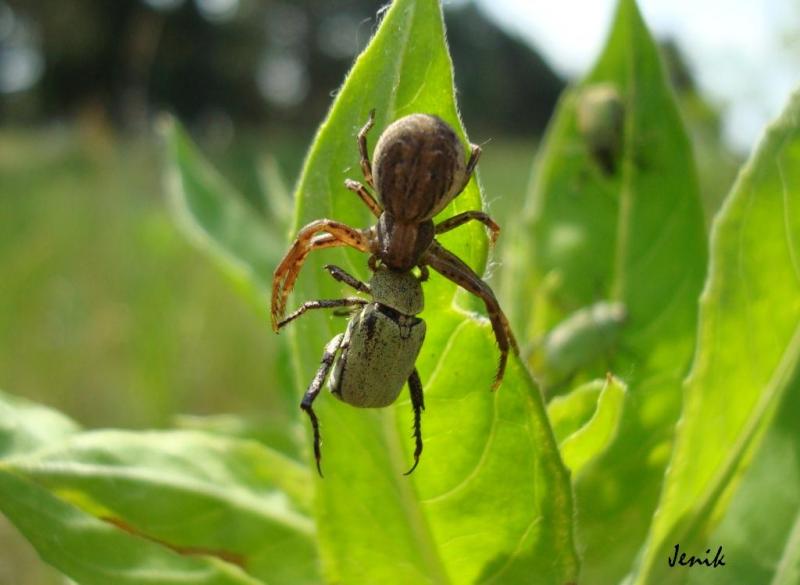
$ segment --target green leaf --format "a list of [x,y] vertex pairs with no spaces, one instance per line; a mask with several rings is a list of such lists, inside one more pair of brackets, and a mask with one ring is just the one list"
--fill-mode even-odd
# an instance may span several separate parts
[[[5,470],[47,490],[54,496],[81,509],[85,513],[67,512],[63,501],[57,516],[47,521],[68,523],[57,528],[72,533],[86,514],[144,540],[155,542],[172,551],[215,558],[240,568],[254,579],[268,583],[318,583],[313,523],[306,515],[310,502],[308,470],[255,442],[228,439],[189,431],[145,432],[98,431],[74,436],[60,446],[8,461]],[[3,503],[3,510],[37,546],[40,537],[26,531],[20,523],[21,501]],[[83,562],[103,565],[102,552],[88,547],[79,551]],[[71,566],[62,559],[52,559],[56,567],[82,581],[80,574],[70,572]],[[32,520],[31,530],[47,531]],[[127,569],[134,572],[142,567],[132,563]],[[189,572],[184,577],[192,583],[194,578]]]
[[600,359],[615,352],[617,338],[622,331],[626,321],[626,309],[621,303],[598,302],[575,312],[562,321],[537,342],[528,361],[536,379],[542,386],[546,396],[550,396],[575,374]]
[[[317,482],[316,512],[325,572],[329,581],[349,583],[474,582],[563,584],[575,579],[577,563],[572,540],[571,491],[538,392],[524,368],[512,358],[503,386],[494,394],[489,390],[499,354],[486,320],[458,305],[455,285],[434,272],[424,286],[428,335],[418,362],[427,405],[423,420],[425,447],[418,469],[408,478],[401,475],[411,466],[411,409],[406,395],[393,407],[379,410],[356,409],[324,394],[314,403],[322,426],[324,479]],[[375,223],[363,204],[342,185],[345,178],[360,178],[355,135],[375,107],[377,125],[369,138],[371,146],[387,123],[413,112],[435,113],[452,125],[467,144],[456,108],[450,59],[446,48],[440,5],[436,0],[397,0],[391,5],[371,43],[356,62],[312,145],[298,186],[296,229],[312,220],[327,217],[359,227]],[[300,392],[316,373],[325,343],[346,325],[344,320],[310,313],[291,325]],[[337,249],[311,254],[299,279],[294,302],[343,296],[343,291],[320,267],[331,261],[361,277],[367,277],[366,255]],[[443,236],[441,242],[480,273],[486,262],[487,238],[481,226],[468,225]],[[474,181],[440,216],[481,208],[481,195]]]
[[556,397],[548,403],[547,408],[548,417],[556,439],[560,443],[569,436],[576,432],[590,420],[596,411],[600,395],[606,384],[606,380],[596,379],[582,385],[565,394]]
[[[556,399],[548,405],[548,411],[560,448],[563,460],[573,477],[577,477],[585,466],[603,453],[616,437],[621,419],[626,395],[626,388],[624,382],[610,375],[605,381],[601,382],[601,390],[597,390],[597,382],[593,382],[575,390],[565,397]],[[587,403],[593,398],[594,411],[590,418],[578,428],[567,434],[566,429],[585,416]]]
[[[528,250],[529,264],[508,277],[517,296],[515,320],[533,342],[571,313],[604,300],[623,304],[628,315],[618,334],[617,350],[605,360],[595,360],[579,369],[576,380],[592,380],[610,370],[628,385],[629,397],[616,438],[604,454],[585,467],[575,481],[579,544],[584,551],[581,575],[587,583],[615,583],[630,569],[630,562],[645,537],[659,493],[681,397],[680,383],[692,358],[698,300],[706,265],[705,234],[691,150],[655,45],[633,0],[621,0],[605,48],[594,68],[581,83],[563,95],[541,152],[524,230],[516,245]],[[537,296],[535,314],[529,310],[534,292]],[[609,538],[609,526],[614,526],[613,540]]]
[[[179,429],[201,431],[231,438],[254,440],[295,460],[300,458],[298,445],[303,441],[299,437],[301,430],[296,423],[287,421],[284,416],[274,416],[270,414],[247,416],[229,414],[207,415],[184,415],[175,416],[173,423],[175,427]],[[287,432],[287,425],[291,428]]]
[[43,560],[56,567],[83,585],[186,585],[258,585],[262,582],[247,576],[239,567],[210,555],[197,554],[186,551],[182,554],[153,541],[120,529],[112,524],[98,519],[65,502],[35,483],[12,472],[6,463],[0,463],[0,509],[35,547]]
[[[537,166],[526,219],[510,253],[526,259],[507,275],[506,292],[516,296],[514,319],[530,345],[570,314],[601,301],[622,303],[627,313],[615,350],[604,360],[593,359],[574,374],[577,381],[595,379],[610,371],[627,383],[629,398],[615,439],[603,455],[587,465],[575,480],[577,539],[583,554],[581,580],[590,583],[615,583],[629,571],[631,562],[645,537],[657,502],[681,400],[681,383],[692,357],[696,328],[697,301],[706,269],[706,244],[702,213],[691,149],[654,43],[633,0],[620,0],[608,41],[596,65],[583,81],[563,95],[550,127]],[[528,312],[534,298],[535,313]]]
[[174,216],[187,237],[201,249],[217,260],[220,266],[231,278],[237,286],[261,312],[265,312],[268,287],[274,267],[280,259],[282,240],[279,230],[269,227],[254,210],[207,161],[197,150],[179,123],[171,118],[166,118],[162,126],[167,146],[167,177],[166,186]]
[[80,428],[78,424],[59,412],[21,398],[15,397],[0,391],[0,459],[33,451],[42,446],[58,442],[72,434],[79,432]]
[[[709,533],[718,523],[773,420],[780,404],[796,404],[800,383],[800,189],[800,93],[795,93],[783,115],[768,131],[754,155],[739,176],[731,194],[715,222],[713,231],[711,273],[702,300],[698,350],[690,377],[686,381],[684,411],[662,498],[636,583],[681,583],[681,572],[667,571],[665,552],[678,543],[687,550],[704,549]],[[787,546],[796,544],[797,535],[789,525],[797,519],[796,497],[782,510],[764,502],[773,499],[770,492],[760,491],[758,500],[750,503],[762,513],[771,512],[771,518],[787,536]],[[796,461],[787,460],[777,466],[777,473],[797,479]],[[793,417],[790,445],[798,441],[797,408],[790,411]],[[774,430],[780,441],[781,423]],[[774,583],[787,582],[782,577]]]
[[754,456],[752,466],[743,477],[719,526],[706,539],[706,547],[723,546],[727,569],[703,574],[692,573],[687,581],[694,585],[750,585],[754,583],[768,583],[772,585],[797,585],[800,581],[800,435],[797,424],[797,414],[800,410],[800,385],[796,384],[788,392],[779,408],[776,421],[770,428]]

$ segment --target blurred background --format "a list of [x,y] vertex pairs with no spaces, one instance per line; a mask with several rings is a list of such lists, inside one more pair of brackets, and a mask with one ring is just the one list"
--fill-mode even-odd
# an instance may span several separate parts
[[[0,388],[63,410],[87,427],[156,427],[169,425],[178,414],[260,413],[279,420],[286,408],[274,387],[279,350],[263,309],[246,305],[206,257],[194,251],[172,223],[163,198],[159,142],[154,123],[161,111],[173,111],[188,127],[204,152],[260,214],[271,213],[263,194],[277,184],[292,189],[306,149],[355,55],[365,46],[380,20],[383,3],[358,0],[113,0],[0,0]],[[538,143],[563,87],[587,70],[601,46],[613,8],[612,0],[558,3],[518,0],[445,2],[445,15],[463,118],[472,140],[485,146],[479,170],[491,212],[501,222],[523,204]],[[740,2],[641,1],[645,18],[656,33],[695,146],[706,213],[710,220],[764,123],[780,109],[800,69],[800,4],[791,0]],[[62,583],[0,517],[0,585]]]

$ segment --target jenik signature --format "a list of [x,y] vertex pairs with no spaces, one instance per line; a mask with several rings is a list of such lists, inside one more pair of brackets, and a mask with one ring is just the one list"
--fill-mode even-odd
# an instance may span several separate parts
[[702,566],[714,568],[725,566],[724,556],[722,546],[718,547],[713,559],[710,558],[711,553],[711,549],[706,549],[704,556],[687,556],[686,552],[681,552],[678,543],[674,548],[674,553],[668,560],[669,567],[682,566],[690,567],[697,566]]

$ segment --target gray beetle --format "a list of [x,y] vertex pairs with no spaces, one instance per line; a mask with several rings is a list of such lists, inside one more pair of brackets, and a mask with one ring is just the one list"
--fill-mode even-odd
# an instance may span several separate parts
[[417,466],[422,451],[421,418],[424,402],[422,387],[415,363],[425,337],[426,323],[417,316],[424,308],[424,298],[420,282],[425,278],[424,272],[419,278],[410,271],[400,272],[391,270],[384,266],[377,267],[367,285],[335,265],[324,266],[333,278],[371,296],[371,300],[358,297],[308,301],[277,324],[280,328],[311,309],[351,307],[361,307],[351,317],[345,332],[337,335],[326,345],[320,366],[301,401],[301,407],[310,417],[314,436],[313,447],[318,472],[322,475],[319,423],[312,406],[329,374],[329,387],[333,395],[352,406],[368,408],[385,407],[395,402],[406,381],[408,382],[414,416],[415,449],[413,467],[405,474],[410,474]]
[[614,349],[621,336],[628,317],[626,306],[622,302],[600,301],[576,311],[563,320],[544,336],[535,346],[529,360],[532,372],[547,396],[552,394],[554,390],[570,380],[579,370]]

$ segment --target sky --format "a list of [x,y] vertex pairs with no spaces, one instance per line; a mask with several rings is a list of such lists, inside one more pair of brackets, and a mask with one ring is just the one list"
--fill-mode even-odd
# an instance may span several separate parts
[[[744,153],[750,150],[768,122],[777,116],[784,107],[793,88],[800,86],[800,0],[638,0],[638,4],[648,25],[657,38],[673,38],[679,45],[704,95],[723,112],[724,136],[731,146]],[[588,71],[603,45],[617,0],[475,0],[485,13],[503,27],[536,47],[555,70],[571,78],[577,78]]]

